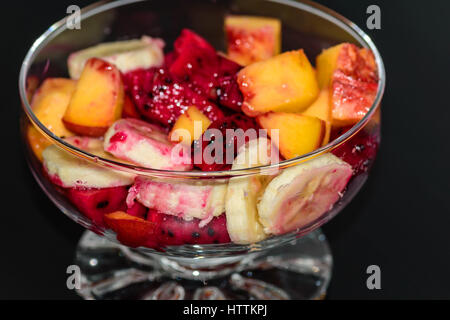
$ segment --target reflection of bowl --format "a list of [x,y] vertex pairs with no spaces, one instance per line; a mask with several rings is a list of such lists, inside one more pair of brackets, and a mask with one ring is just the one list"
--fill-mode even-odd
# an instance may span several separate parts
[[[357,173],[352,177],[342,198],[327,212],[306,223],[299,229],[284,235],[274,236],[252,245],[224,244],[171,246],[158,248],[162,253],[149,248],[127,249],[121,247],[131,261],[156,260],[168,272],[187,278],[210,278],[232,272],[241,260],[252,260],[254,256],[266,255],[268,249],[279,247],[307,234],[332,218],[354,197],[364,182],[376,153],[379,140],[379,107],[385,84],[384,68],[380,55],[368,36],[346,19],[323,7],[307,2],[301,3],[286,1],[253,1],[226,1],[219,4],[200,1],[180,1],[159,3],[134,1],[120,1],[103,4],[95,4],[83,10],[80,30],[68,30],[64,20],[57,23],[39,38],[27,54],[21,70],[19,87],[24,110],[29,119],[49,140],[77,157],[106,168],[136,174],[143,177],[156,178],[167,183],[183,182],[194,178],[199,183],[222,184],[239,176],[257,176],[277,169],[279,174],[310,161],[320,155],[331,152],[351,160],[358,168]],[[365,118],[326,146],[304,156],[266,167],[220,172],[183,172],[149,169],[113,161],[90,154],[69,144],[53,134],[38,121],[31,109],[26,93],[26,82],[29,77],[36,76],[41,80],[51,75],[66,76],[65,67],[67,56],[74,51],[99,42],[135,37],[145,34],[163,38],[170,44],[183,27],[189,27],[201,34],[220,50],[223,46],[222,21],[224,14],[229,12],[241,14],[264,15],[280,18],[283,23],[283,50],[303,48],[309,57],[314,57],[324,48],[343,41],[350,42],[369,48],[374,52],[378,66],[380,82],[375,102]],[[29,153],[28,158],[32,172],[45,192],[62,211],[75,221],[116,243],[116,238],[113,232],[93,223],[79,212],[43,175],[40,162]],[[89,24],[105,31],[102,38],[97,37],[88,45],[85,39],[91,39]],[[71,46],[58,46],[58,51],[49,55],[49,49],[63,40]],[[23,116],[22,133],[27,129],[29,121]],[[308,249],[299,249],[304,254],[309,254]]]

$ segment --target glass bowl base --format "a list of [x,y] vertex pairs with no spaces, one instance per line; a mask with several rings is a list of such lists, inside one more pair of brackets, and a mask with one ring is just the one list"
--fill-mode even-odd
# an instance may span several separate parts
[[214,267],[205,269],[204,262],[196,268],[191,263],[197,259],[190,259],[189,269],[167,256],[155,254],[150,256],[139,254],[139,250],[133,250],[113,243],[89,231],[85,232],[79,242],[74,263],[80,267],[81,275],[80,288],[76,291],[83,299],[100,299],[189,300],[244,300],[253,299],[264,300],[287,299],[323,299],[331,277],[332,265],[332,258],[326,238],[321,231],[317,230],[304,237],[279,248],[258,253],[253,256],[247,254],[244,259],[240,258],[237,263],[230,263],[225,266],[222,262]]

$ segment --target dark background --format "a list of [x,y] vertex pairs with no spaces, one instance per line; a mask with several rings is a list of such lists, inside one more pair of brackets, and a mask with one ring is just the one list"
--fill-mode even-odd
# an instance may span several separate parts
[[[383,101],[382,146],[376,164],[368,182],[353,202],[337,217],[324,227],[334,254],[334,274],[328,293],[328,299],[350,299],[450,298],[450,240],[449,171],[448,166],[449,146],[448,139],[449,103],[450,43],[448,36],[450,29],[450,2],[442,0],[426,1],[391,0],[387,1],[345,0],[319,0],[324,4],[352,20],[364,29],[374,40],[384,58],[387,74],[387,90]],[[2,156],[3,178],[2,199],[4,204],[0,226],[0,299],[77,299],[76,295],[66,288],[66,267],[72,263],[75,246],[83,229],[71,221],[57,210],[35,183],[25,163],[18,128],[20,106],[17,85],[18,72],[23,58],[34,40],[52,23],[65,16],[66,8],[73,3],[83,7],[92,1],[15,1],[2,2],[2,29],[1,50],[2,64],[1,117],[4,130],[0,140],[6,147]],[[382,12],[382,30],[366,30],[366,8],[371,4],[379,4]],[[381,266],[382,290],[369,291],[366,287],[366,267],[372,264]]]

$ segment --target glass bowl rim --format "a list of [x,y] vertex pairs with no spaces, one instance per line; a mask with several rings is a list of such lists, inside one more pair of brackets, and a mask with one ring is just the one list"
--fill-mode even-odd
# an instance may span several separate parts
[[[248,175],[269,173],[302,163],[335,149],[355,135],[367,124],[378,108],[384,93],[386,80],[384,64],[379,51],[369,36],[353,22],[332,10],[324,6],[308,0],[302,0],[298,2],[290,0],[264,0],[266,1],[294,7],[320,17],[336,25],[351,35],[363,46],[372,50],[374,54],[378,69],[378,89],[374,102],[365,116],[349,130],[334,140],[322,147],[304,155],[274,164],[237,170],[202,172],[204,171],[181,171],[154,169],[125,163],[100,157],[78,148],[70,144],[54,134],[39,121],[33,112],[27,96],[26,88],[27,74],[34,59],[38,54],[49,42],[66,29],[68,17],[63,18],[49,27],[33,44],[27,53],[21,67],[19,78],[19,91],[23,109],[31,122],[37,130],[53,143],[71,154],[102,166],[142,176],[157,177],[196,178],[223,178]],[[81,9],[81,21],[102,12],[133,3],[144,2],[145,0],[111,0],[107,1],[99,1]]]

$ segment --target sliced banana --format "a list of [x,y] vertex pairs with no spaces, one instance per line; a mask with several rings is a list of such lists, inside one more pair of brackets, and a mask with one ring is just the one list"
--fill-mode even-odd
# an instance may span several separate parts
[[124,73],[140,68],[158,67],[164,62],[164,55],[163,51],[164,43],[161,39],[155,39],[144,35],[141,39],[103,43],[71,54],[68,59],[68,67],[70,76],[73,80],[79,78],[87,60],[94,57],[99,58],[116,65],[120,71]]
[[330,210],[333,206],[340,198],[343,191],[352,175],[352,169],[350,165],[333,155],[328,153],[307,162],[285,169],[275,178],[268,184],[257,206],[259,215],[260,222],[264,227],[264,231],[269,234],[281,234],[292,231],[307,225],[319,218],[325,213]]
[[[233,242],[239,244],[245,244],[257,242],[265,239],[267,235],[264,230],[258,219],[257,202],[259,196],[270,176],[264,175],[254,175],[248,176],[231,178],[228,185],[225,203],[225,209],[227,220],[227,229],[230,237]],[[249,141],[240,151],[234,161],[232,169],[235,170],[271,164],[274,160],[273,155],[278,153],[267,138],[259,138],[259,139]]]
[[[44,150],[42,154],[43,158],[43,165],[45,170],[51,181],[60,186],[66,188],[106,188],[131,185],[134,180],[134,175],[116,171],[93,164],[57,147],[56,145],[51,145]],[[112,159],[112,157],[106,154],[103,150],[103,142],[98,139],[82,137],[71,137],[66,139],[70,143],[80,148],[98,156]]]
[[202,220],[200,223],[200,228],[207,224],[215,217],[220,215],[224,212],[225,206],[226,183],[222,181],[191,179],[162,179],[138,177],[129,192],[127,202],[130,207],[136,199],[146,207],[157,210],[166,214],[181,217],[186,220],[191,220],[195,218]]
[[166,132],[163,128],[137,119],[120,119],[110,126],[104,137],[104,150],[119,159],[150,168],[168,170],[173,170],[186,171],[192,169],[192,161],[190,153],[190,146],[186,146],[181,144],[176,144],[170,141]]

